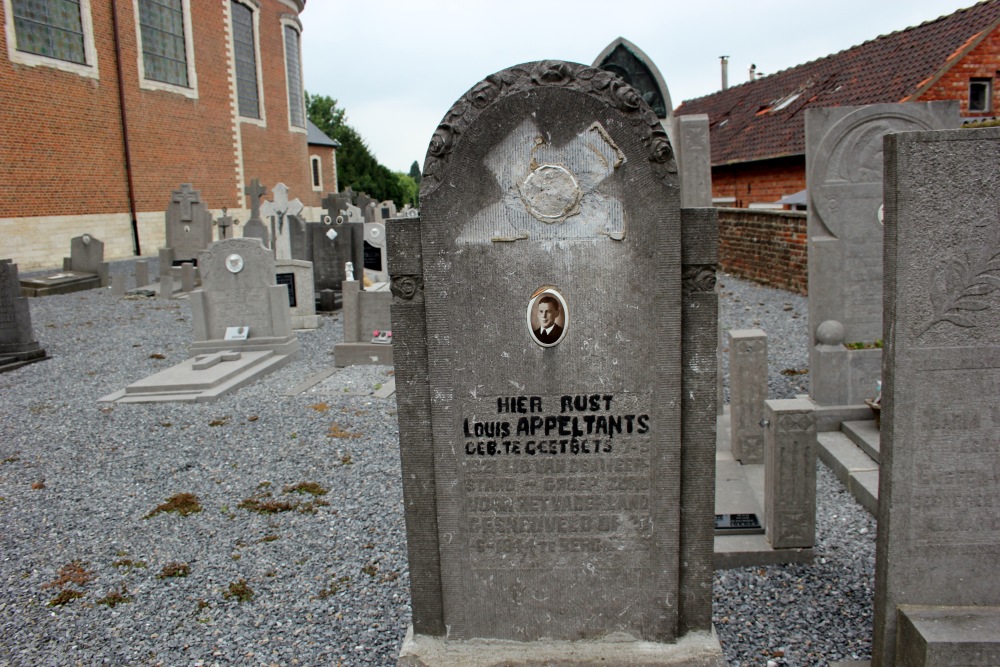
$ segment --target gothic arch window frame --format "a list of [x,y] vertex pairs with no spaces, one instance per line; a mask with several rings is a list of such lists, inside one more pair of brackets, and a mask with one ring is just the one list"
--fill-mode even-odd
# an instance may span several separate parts
[[91,0],[79,0],[81,29],[82,30],[84,63],[81,63],[19,49],[17,48],[18,38],[13,4],[13,0],[3,0],[8,57],[12,62],[31,67],[40,66],[48,67],[90,78],[99,79],[99,71],[91,11]]
[[140,2],[153,2],[153,4],[163,4],[155,0],[133,0],[137,46],[137,52],[139,83],[141,89],[164,91],[179,94],[192,99],[199,98],[195,60],[193,32],[190,0],[180,0],[183,25],[183,32],[187,85],[159,80],[147,75],[146,64],[146,59],[140,7]]

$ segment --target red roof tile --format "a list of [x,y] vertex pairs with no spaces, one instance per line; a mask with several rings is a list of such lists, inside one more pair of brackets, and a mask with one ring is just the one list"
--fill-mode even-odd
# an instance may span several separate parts
[[987,0],[971,7],[920,25],[877,38],[846,50],[706,96],[683,102],[675,111],[675,115],[709,114],[713,165],[804,154],[804,109],[810,107],[847,106],[908,101],[971,48],[1000,24],[1000,0]]

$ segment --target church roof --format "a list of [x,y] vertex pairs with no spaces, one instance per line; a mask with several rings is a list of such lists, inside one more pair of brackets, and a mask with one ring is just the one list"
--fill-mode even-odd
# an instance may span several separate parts
[[876,38],[843,51],[702,97],[683,102],[675,111],[675,115],[709,114],[713,166],[717,165],[804,154],[804,108],[813,107],[848,106],[915,101],[947,71],[1000,25],[1000,0],[988,0],[920,25]]

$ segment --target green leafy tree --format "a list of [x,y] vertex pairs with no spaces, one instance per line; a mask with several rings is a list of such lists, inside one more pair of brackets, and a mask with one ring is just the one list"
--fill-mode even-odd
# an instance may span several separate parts
[[411,166],[409,171],[409,175],[419,187],[421,183],[422,176],[420,167],[416,159]]
[[308,118],[328,136],[338,141],[341,145],[336,152],[338,179],[341,189],[350,187],[357,192],[365,192],[378,201],[393,200],[399,208],[408,203],[415,204],[415,196],[410,195],[408,185],[402,183],[398,175],[378,162],[359,133],[348,124],[345,110],[337,106],[337,101],[328,96],[307,94],[306,98]]
[[403,191],[403,205],[409,203],[415,207],[418,206],[419,186],[412,176],[401,172],[396,172],[395,174]]

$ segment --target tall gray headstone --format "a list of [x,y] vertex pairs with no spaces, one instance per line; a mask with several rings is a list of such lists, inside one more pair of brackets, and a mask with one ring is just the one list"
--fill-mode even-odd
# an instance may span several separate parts
[[327,210],[320,224],[311,227],[315,285],[317,290],[329,289],[340,291],[345,278],[345,263],[352,262],[359,272],[364,262],[363,223],[347,222],[342,213],[349,204],[346,197],[343,193],[339,195],[330,195],[323,200]]
[[399,664],[472,664],[478,652],[499,663],[632,664],[720,665],[724,662],[710,626],[714,500],[716,297],[714,291],[717,236],[714,210],[680,210],[676,168],[669,139],[640,94],[605,71],[549,60],[510,68],[479,82],[451,108],[432,138],[423,172],[420,218],[394,220],[387,225],[393,298],[392,319],[414,625]]
[[76,272],[98,274],[102,271],[101,266],[104,262],[104,243],[90,234],[85,234],[71,239],[71,251],[68,269]]
[[292,259],[291,227],[296,224],[304,228],[304,222],[297,216],[305,208],[299,199],[288,200],[289,187],[282,183],[278,183],[272,188],[273,199],[262,204],[260,211],[263,216],[270,218],[271,224],[272,247],[274,251],[276,259]]
[[[185,183],[171,193],[171,200],[165,215],[166,223],[166,247],[173,251],[172,261],[175,266],[185,262],[197,263],[198,257],[212,241],[213,219],[207,206],[201,199],[199,191],[193,189],[191,183]],[[161,275],[165,269],[161,267]]]
[[[288,288],[275,282],[275,261],[271,252],[257,239],[238,238],[215,242],[200,256],[199,269],[202,279],[202,288],[190,294],[195,343],[190,348],[190,356],[226,350],[273,350],[280,354],[297,354],[299,343],[292,330]],[[231,328],[247,328],[247,338],[233,338]]]
[[[895,134],[885,137],[885,352],[883,383],[873,657],[874,667],[897,665],[897,614],[901,605],[993,608],[990,624],[996,628],[1000,604],[1000,528],[997,511],[1000,500],[1000,449],[996,446],[1000,424],[1000,327],[996,326],[1000,306],[1000,128]],[[996,634],[991,648],[974,662],[961,652],[954,652],[946,664],[1000,664]]]
[[873,344],[882,337],[882,136],[894,132],[938,129],[958,126],[958,102],[936,102],[916,104],[884,104],[856,107],[808,108],[805,115],[807,176],[810,203],[808,213],[808,272],[810,347],[810,395],[818,405],[834,411],[855,406],[866,412],[864,400],[875,396],[882,354],[876,349],[849,350],[844,344]]
[[767,343],[766,333],[759,329],[729,331],[730,368],[731,450],[734,458],[744,464],[764,464],[764,434],[760,423],[764,416],[768,388]]
[[46,352],[34,338],[31,322],[28,298],[22,297],[17,267],[10,259],[0,260],[0,372],[46,358]]

